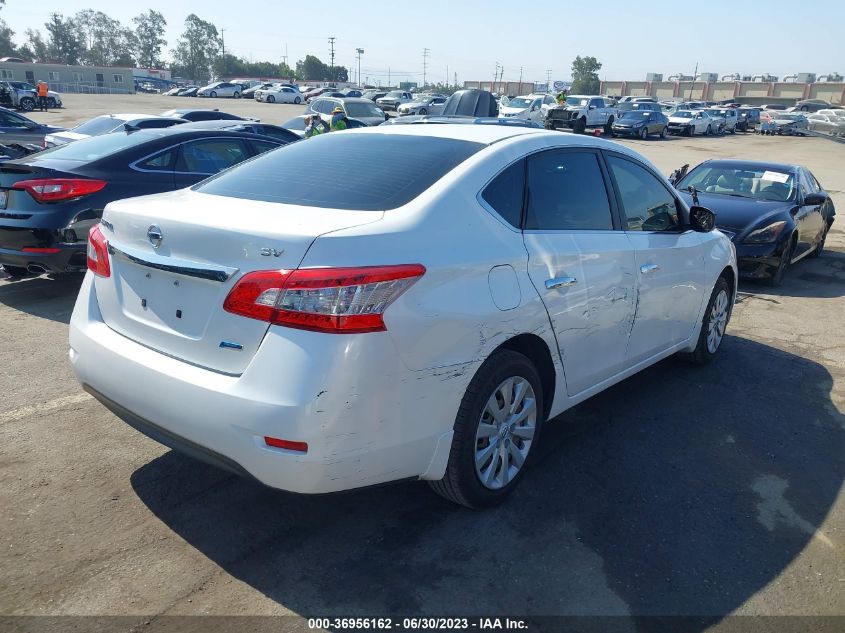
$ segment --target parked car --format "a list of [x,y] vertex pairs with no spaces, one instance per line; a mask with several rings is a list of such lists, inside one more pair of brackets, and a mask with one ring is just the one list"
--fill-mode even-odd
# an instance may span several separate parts
[[808,130],[830,134],[837,136],[845,136],[845,118],[818,113],[807,115],[808,126]]
[[[8,85],[18,91],[28,91],[37,95],[37,87],[31,83],[20,81],[7,81]],[[64,106],[60,96],[57,92],[48,89],[47,104],[50,109],[60,108]]]
[[268,89],[273,88],[276,84],[269,82],[265,82],[256,85],[252,87],[244,89],[242,93],[242,98],[252,99],[256,99],[256,92],[260,90],[264,90]]
[[630,111],[646,111],[663,112],[664,110],[661,105],[653,101],[629,101],[618,104],[616,107],[618,113]]
[[700,204],[707,206],[715,213],[718,228],[732,240],[735,246],[741,275],[765,280],[774,285],[780,284],[789,266],[806,256],[816,257],[822,253],[827,235],[834,220],[835,210],[832,199],[809,170],[800,165],[750,161],[716,159],[705,161],[687,173],[676,185],[687,202],[693,199],[687,188],[694,187]]
[[817,114],[827,115],[836,117],[841,118],[845,118],[845,109],[839,108],[833,108],[829,109],[822,109],[817,112]]
[[708,115],[719,123],[719,131],[725,133],[736,134],[739,117],[735,109],[726,107],[711,106],[706,110]]
[[200,88],[197,92],[197,97],[206,97],[215,98],[219,97],[240,98],[244,89],[242,85],[229,82],[215,82]]
[[278,138],[225,130],[183,129],[175,125],[171,128],[105,134],[78,141],[0,164],[0,251],[0,261],[7,273],[14,277],[45,272],[56,273],[82,271],[86,266],[87,237],[89,229],[99,222],[105,204],[115,200],[187,187],[241,161],[288,143]]
[[[273,487],[300,493],[326,493],[410,478],[429,480],[440,495],[471,508],[495,505],[512,492],[538,451],[544,421],[675,352],[704,363],[717,356],[735,297],[736,267],[729,239],[712,228],[713,215],[701,206],[690,210],[651,163],[619,143],[503,125],[406,125],[319,136],[252,160],[187,190],[111,203],[92,234],[90,263],[70,323],[71,364],[82,386],[124,421],[160,442]],[[337,164],[355,164],[355,177],[338,178]]]
[[807,118],[804,114],[797,112],[790,113],[784,112],[779,112],[773,117],[774,131],[780,135],[798,135],[805,136],[809,128]]
[[578,95],[566,96],[565,105],[556,105],[549,108],[545,123],[546,129],[570,128],[576,133],[583,133],[587,127],[602,127],[607,134],[611,133],[613,123],[618,115],[616,107],[609,104],[602,96]]
[[740,106],[737,110],[738,119],[737,126],[737,130],[745,132],[755,130],[760,124],[760,118],[761,108],[745,106]]
[[368,90],[363,92],[362,97],[363,98],[376,102],[380,98],[386,96],[387,92],[385,91],[372,90]]
[[324,97],[320,96],[307,106],[306,112],[318,113],[325,122],[330,122],[332,117],[332,111],[338,107],[342,108],[346,116],[351,119],[356,119],[370,126],[378,125],[388,118],[386,114],[369,100],[361,98],[350,98]]
[[363,93],[359,90],[355,89],[347,89],[342,91],[343,96],[346,98],[361,98]]
[[705,110],[678,110],[669,114],[668,121],[668,132],[671,134],[691,136],[698,134],[705,134],[709,135],[714,134],[718,131],[718,122],[714,121]]
[[15,143],[27,143],[36,144],[43,147],[45,136],[49,134],[54,134],[65,131],[65,128],[38,123],[9,109],[0,107],[0,143],[6,144]]
[[[299,138],[303,138],[307,124],[305,119],[310,116],[310,112],[309,114],[297,116],[281,124],[282,128],[289,131],[294,134]],[[356,119],[347,118],[348,122],[347,128],[352,129],[356,128],[369,127],[368,125]]]
[[668,118],[662,113],[649,110],[630,110],[619,114],[619,118],[612,125],[612,136],[637,136],[643,140],[647,139],[649,135],[657,135],[665,139],[668,131]]
[[796,103],[796,107],[803,112],[816,112],[823,109],[829,109],[833,107],[831,103],[827,101],[819,99],[808,99],[804,100],[801,100]]
[[402,104],[396,109],[399,116],[412,115],[427,115],[425,114],[437,115],[442,114],[447,97],[443,95],[437,94],[432,95],[428,94],[419,94],[414,96],[413,101]]
[[617,100],[617,104],[627,103],[648,102],[656,103],[656,99],[652,97],[648,96],[641,96],[627,95],[629,96],[624,96]]
[[303,97],[299,91],[287,86],[280,85],[256,91],[255,96],[255,100],[268,103],[277,103],[301,104]]
[[323,94],[335,90],[330,88],[324,88],[316,88],[311,90],[304,93],[306,103],[315,98]]
[[36,108],[37,100],[37,93],[32,90],[18,89],[12,86],[10,82],[6,81],[0,81],[0,106],[25,111],[31,111]]
[[410,92],[398,90],[388,92],[384,97],[376,99],[376,104],[383,110],[397,110],[399,105],[413,101],[413,96]]
[[183,90],[185,88],[181,86],[176,86],[167,91],[162,94],[165,96],[177,96],[179,92]]
[[53,147],[87,138],[125,129],[140,129],[165,128],[184,123],[186,119],[173,115],[123,114],[113,114],[109,115],[102,115],[89,120],[71,129],[47,134],[44,139],[45,148]]
[[191,86],[181,89],[177,94],[177,96],[182,97],[196,97],[199,87],[195,86]]
[[261,136],[274,138],[288,143],[296,141],[300,139],[302,135],[298,135],[282,126],[244,120],[240,121],[236,120],[213,120],[211,121],[188,122],[181,125],[180,129],[187,130],[225,130],[241,132],[245,132]]
[[499,109],[499,117],[514,117],[526,119],[534,121],[540,124],[544,123],[548,109],[556,104],[554,96],[550,95],[526,95],[513,98],[507,100],[507,105],[501,105]]
[[233,114],[219,111],[218,109],[199,109],[185,108],[183,109],[173,109],[163,112],[161,116],[168,117],[174,117],[193,122],[197,121],[220,120],[248,120],[257,121],[257,119],[243,117]]

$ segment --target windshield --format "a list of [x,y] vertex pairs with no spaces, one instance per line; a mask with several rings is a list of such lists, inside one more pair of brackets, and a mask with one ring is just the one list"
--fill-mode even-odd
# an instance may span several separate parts
[[123,120],[108,116],[101,116],[90,120],[71,130],[80,134],[92,136],[103,134],[112,131],[124,124]]
[[590,100],[586,98],[572,97],[566,97],[566,105],[571,106],[586,106]]
[[803,115],[795,114],[784,113],[776,115],[777,120],[778,119],[795,121],[799,121],[804,118]]
[[386,96],[386,97],[393,98],[400,98],[404,95],[402,91],[390,91]]
[[38,158],[48,157],[57,159],[84,162],[96,160],[116,153],[133,146],[139,145],[159,137],[159,134],[143,131],[108,134],[96,136],[44,150],[38,153]]
[[646,111],[630,110],[632,111],[627,111],[620,114],[619,120],[641,120],[650,116],[650,112]]
[[346,102],[345,107],[347,116],[354,118],[369,117],[375,117],[384,119],[384,112],[371,103],[360,103],[356,102],[350,103]]
[[416,102],[427,102],[432,98],[431,95],[425,95],[419,94],[414,96],[413,101]]
[[677,111],[672,114],[673,117],[678,118],[693,118],[693,113],[688,111]]
[[[483,144],[461,140],[413,135],[351,134],[332,134],[320,135],[305,142],[291,144],[278,151],[270,152],[195,186],[193,190],[208,194],[295,205],[354,210],[385,210],[397,208],[411,201],[458,165],[483,148]],[[355,178],[338,178],[352,164],[356,165]]]
[[525,109],[529,107],[534,99],[522,97],[518,97],[509,100],[507,107]]
[[705,164],[693,170],[676,185],[680,191],[692,186],[701,192],[742,197],[760,200],[781,201],[792,201],[795,197],[795,180],[793,174],[763,167],[741,168]]

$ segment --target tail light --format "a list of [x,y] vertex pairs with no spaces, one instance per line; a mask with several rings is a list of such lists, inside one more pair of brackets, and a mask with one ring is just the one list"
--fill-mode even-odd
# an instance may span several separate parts
[[98,276],[105,277],[110,277],[110,265],[108,255],[108,244],[106,239],[101,230],[99,225],[96,225],[91,228],[88,238],[87,261],[88,269]]
[[419,264],[402,265],[349,268],[336,268],[259,271],[246,274],[232,289],[224,302],[224,309],[229,312],[279,325],[328,333],[362,333],[386,330],[383,318],[384,310],[425,273],[425,268]]
[[77,198],[100,191],[107,185],[107,181],[88,179],[69,179],[57,178],[55,179],[40,179],[19,181],[11,185],[13,189],[26,191],[37,201],[42,203],[62,201]]

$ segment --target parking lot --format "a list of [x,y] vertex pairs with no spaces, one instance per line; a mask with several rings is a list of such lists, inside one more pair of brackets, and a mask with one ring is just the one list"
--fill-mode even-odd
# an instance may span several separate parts
[[[845,229],[845,146],[823,139],[739,135],[623,142],[650,158],[664,173],[711,157],[760,159],[805,164],[832,195],[840,213],[822,257],[798,262],[779,289],[743,282],[723,350],[713,364],[697,368],[669,358],[561,415],[545,428],[541,455],[515,495],[500,508],[479,512],[461,509],[432,494],[424,483],[407,483],[323,497],[296,496],[268,489],[172,452],[131,429],[78,388],[67,358],[67,326],[81,277],[0,279],[0,483],[3,548],[0,554],[0,615],[125,615],[151,623],[143,630],[159,630],[172,615],[422,616],[451,614],[522,617],[555,615],[700,616],[699,628],[717,625],[728,615],[845,616]],[[303,106],[137,95],[93,97],[68,94],[65,110],[31,114],[36,121],[68,126],[106,112],[157,113],[170,108],[212,107],[278,124],[302,112]],[[619,619],[620,630],[636,630],[636,621]],[[817,620],[807,630],[825,629]]]

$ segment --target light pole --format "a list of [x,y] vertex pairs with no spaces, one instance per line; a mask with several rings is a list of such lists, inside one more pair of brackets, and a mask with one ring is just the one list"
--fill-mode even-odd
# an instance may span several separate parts
[[358,61],[358,84],[359,88],[362,87],[361,80],[360,81],[361,73],[361,57],[365,52],[363,48],[356,48],[356,50]]

